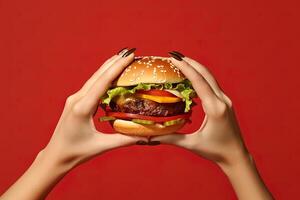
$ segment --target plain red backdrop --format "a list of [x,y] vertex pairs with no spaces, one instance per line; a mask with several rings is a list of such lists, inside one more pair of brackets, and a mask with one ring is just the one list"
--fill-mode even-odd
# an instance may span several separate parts
[[[177,50],[198,60],[209,67],[233,101],[247,146],[253,155],[263,178],[273,194],[279,199],[297,199],[299,192],[300,163],[298,154],[300,149],[299,122],[299,64],[299,4],[295,1],[258,0],[246,1],[230,0],[142,1],[40,1],[2,0],[0,4],[0,69],[1,109],[0,122],[1,126],[0,145],[1,164],[0,169],[0,193],[4,192],[24,171],[30,164],[39,150],[45,146],[50,138],[62,110],[66,97],[76,91],[105,60],[124,46],[137,47],[137,55],[157,55],[166,56],[168,51]],[[48,199],[145,199],[236,199],[234,193],[225,176],[214,164],[183,149],[166,145],[152,147],[141,147],[137,146],[115,150],[104,154],[75,169],[66,176],[49,195]],[[202,111],[198,106],[194,111],[192,124],[184,128],[186,132],[195,130],[202,123],[196,116]],[[102,128],[108,130],[109,126],[105,124]]]

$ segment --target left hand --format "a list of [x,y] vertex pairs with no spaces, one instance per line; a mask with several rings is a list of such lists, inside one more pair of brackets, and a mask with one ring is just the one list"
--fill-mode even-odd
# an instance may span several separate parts
[[194,89],[201,100],[202,106],[205,113],[204,121],[201,127],[192,134],[174,134],[159,136],[152,138],[163,143],[176,145],[187,149],[203,157],[212,161],[218,165],[226,175],[233,187],[238,199],[249,200],[255,199],[270,200],[274,199],[260,176],[253,159],[251,155],[248,151],[244,142],[232,104],[232,102],[219,86],[216,80],[207,68],[196,61],[177,52],[173,52],[171,60],[174,65],[191,81]]
[[193,86],[201,100],[203,109],[205,113],[204,121],[202,125],[198,130],[191,134],[173,134],[162,136],[154,137],[151,139],[166,143],[176,145],[190,150],[205,158],[206,158],[220,165],[235,164],[242,157],[248,157],[248,151],[244,143],[232,105],[231,101],[225,93],[220,88],[216,80],[206,67],[191,58],[183,57],[178,60],[173,58],[170,59],[174,65],[191,81]]
[[134,144],[139,140],[147,140],[144,138],[132,137],[119,134],[105,134],[96,130],[93,120],[93,116],[99,104],[99,99],[107,90],[111,84],[111,83],[134,58],[134,52],[125,57],[121,57],[127,49],[117,55],[115,55],[106,61],[93,75],[84,85],[79,91],[67,98],[63,112],[60,118],[53,135],[49,143],[41,153],[44,158],[53,160],[57,162],[63,163],[73,167],[105,151],[122,146]]

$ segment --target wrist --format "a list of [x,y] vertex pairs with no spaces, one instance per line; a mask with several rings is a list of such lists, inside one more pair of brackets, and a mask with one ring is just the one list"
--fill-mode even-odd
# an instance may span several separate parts
[[55,154],[51,152],[46,148],[42,150],[41,150],[36,157],[35,161],[33,162],[45,169],[50,170],[58,174],[65,174],[73,168],[75,167],[75,163],[74,165],[71,161],[66,161],[62,160]]
[[220,163],[219,165],[220,167],[227,177],[232,185],[239,199],[255,199],[260,200],[273,199],[272,194],[268,190],[264,184],[255,165],[255,163],[250,153],[246,152],[233,162],[227,163]]
[[252,156],[247,150],[242,150],[244,151],[239,151],[235,153],[235,156],[231,156],[233,157],[230,159],[225,160],[227,161],[217,163],[218,165],[227,176],[231,173],[240,169],[250,169],[255,165]]

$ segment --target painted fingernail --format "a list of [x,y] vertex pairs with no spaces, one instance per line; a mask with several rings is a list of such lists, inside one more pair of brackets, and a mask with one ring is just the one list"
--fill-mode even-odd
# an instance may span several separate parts
[[120,55],[121,53],[122,52],[129,47],[124,47],[126,48],[121,48],[123,49],[119,50],[117,54]]
[[122,57],[127,57],[128,56],[136,50],[136,48],[133,48],[129,50],[125,53],[124,53]]
[[170,56],[171,56],[177,60],[180,61],[182,61],[182,58],[178,55],[173,52],[169,52]]
[[138,145],[144,145],[148,144],[146,141],[140,140],[135,143]]
[[186,56],[181,53],[177,51],[172,51],[173,53],[178,55],[179,57],[184,58]]
[[151,146],[162,144],[161,143],[160,141],[150,141],[149,140],[148,145],[152,145]]

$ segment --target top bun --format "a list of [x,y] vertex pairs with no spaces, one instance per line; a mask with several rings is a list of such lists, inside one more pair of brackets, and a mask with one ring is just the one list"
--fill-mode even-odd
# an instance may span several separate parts
[[141,57],[136,57],[134,61],[124,69],[122,73],[117,78],[113,83],[114,86],[131,86],[136,85],[140,83],[164,83],[168,82],[173,83],[177,83],[182,81],[187,78],[183,75],[180,71],[169,59],[165,57],[151,56],[145,56]]

